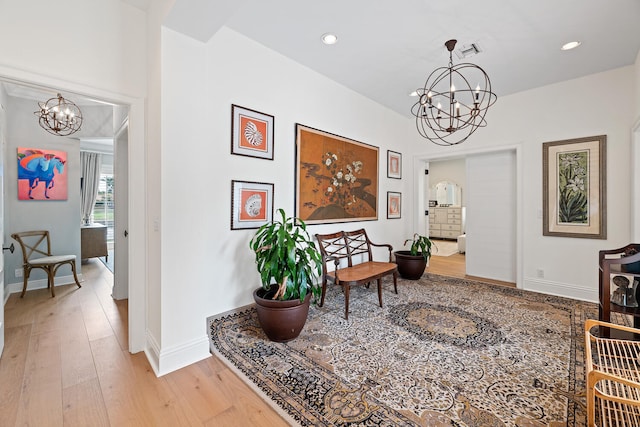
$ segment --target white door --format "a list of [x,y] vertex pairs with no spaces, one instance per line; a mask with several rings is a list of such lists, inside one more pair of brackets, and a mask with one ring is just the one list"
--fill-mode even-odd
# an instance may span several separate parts
[[115,199],[114,214],[115,218],[114,233],[114,284],[112,296],[115,300],[128,299],[129,291],[128,277],[129,273],[128,264],[128,202],[128,120],[126,120],[116,134],[114,141],[114,193]]
[[[5,127],[6,119],[4,108],[2,104],[0,104],[0,247],[4,248],[4,154],[6,142],[5,140],[6,126]],[[0,256],[0,355],[1,357],[4,347],[4,331],[5,327],[4,316],[4,291],[4,256]]]
[[468,275],[515,283],[517,276],[516,215],[516,151],[503,151],[499,152],[468,156],[466,162],[466,235],[466,271]]
[[425,227],[423,235],[429,237],[430,237],[430,217],[434,213],[430,211],[429,200],[431,199],[430,194],[430,187],[429,166],[430,168],[428,161],[424,165],[425,174],[424,172],[424,183],[423,198],[424,202],[423,204],[423,208],[425,215]]

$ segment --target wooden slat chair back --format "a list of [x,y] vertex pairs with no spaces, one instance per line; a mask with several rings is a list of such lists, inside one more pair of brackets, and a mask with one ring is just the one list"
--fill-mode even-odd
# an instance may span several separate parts
[[[348,319],[350,286],[355,285],[364,285],[369,286],[370,282],[377,280],[379,304],[382,308],[382,277],[392,274],[394,283],[394,290],[397,295],[397,265],[391,262],[392,246],[388,244],[376,244],[370,241],[364,228],[349,232],[342,231],[329,234],[316,234],[322,258],[322,293],[320,306],[324,305],[327,283],[332,283],[342,287],[345,298],[345,319]],[[373,261],[372,247],[382,247],[387,249],[389,253],[389,262],[383,262]],[[334,271],[329,271],[330,263],[333,263]]]
[[21,247],[23,259],[23,288],[21,298],[25,295],[31,270],[36,269],[43,269],[47,274],[48,287],[50,288],[52,297],[55,297],[54,284],[54,278],[59,268],[65,265],[70,265],[76,285],[81,288],[76,271],[76,255],[53,255],[51,249],[50,235],[48,230],[39,230],[14,233],[10,236],[17,241]]
[[366,261],[373,261],[373,258],[371,250],[371,245],[369,241],[365,229],[349,232],[345,232],[345,237],[347,244],[347,250],[351,255],[350,259],[354,259],[352,258],[359,255],[366,256]]

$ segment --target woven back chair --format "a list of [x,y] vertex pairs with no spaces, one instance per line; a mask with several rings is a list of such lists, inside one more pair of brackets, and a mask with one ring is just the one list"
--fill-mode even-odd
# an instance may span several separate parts
[[23,289],[21,297],[25,295],[31,270],[36,269],[43,269],[47,274],[48,288],[50,288],[52,297],[55,297],[54,284],[54,278],[59,268],[65,265],[70,265],[76,285],[81,288],[76,271],[76,255],[53,255],[51,251],[51,245],[49,231],[43,230],[14,233],[10,236],[17,241],[21,247],[23,258]]

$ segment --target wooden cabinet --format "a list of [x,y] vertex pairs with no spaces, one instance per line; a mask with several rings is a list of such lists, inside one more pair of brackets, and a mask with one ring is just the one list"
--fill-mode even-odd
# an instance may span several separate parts
[[[634,279],[640,279],[640,244],[630,244],[622,248],[610,250],[603,250],[599,251],[599,320],[607,322],[610,322],[611,312],[616,312],[628,315],[633,316],[635,328],[640,328],[640,307],[632,307],[616,304],[611,301],[612,295],[612,280],[615,275],[623,275],[631,278],[629,286],[633,287]],[[636,295],[636,301],[640,295],[640,291]]]
[[464,223],[465,211],[463,207],[434,207],[429,210],[429,230],[430,238],[458,239],[456,238],[464,233]]
[[106,225],[95,223],[93,224],[81,227],[81,258],[84,259],[95,257],[108,257],[107,236],[107,229]]

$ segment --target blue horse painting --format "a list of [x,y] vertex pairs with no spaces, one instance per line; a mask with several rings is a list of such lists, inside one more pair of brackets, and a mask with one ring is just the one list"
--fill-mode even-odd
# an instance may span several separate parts
[[[28,180],[28,191],[27,195],[28,199],[34,199],[33,193],[38,187],[40,183],[44,183],[44,199],[52,199],[49,193],[55,186],[55,177],[63,174],[65,166],[66,160],[54,152],[44,152],[40,150],[26,149],[18,149],[18,180]],[[66,185],[62,185],[64,194],[56,194],[55,200],[66,199]],[[19,193],[19,199],[26,199]]]

